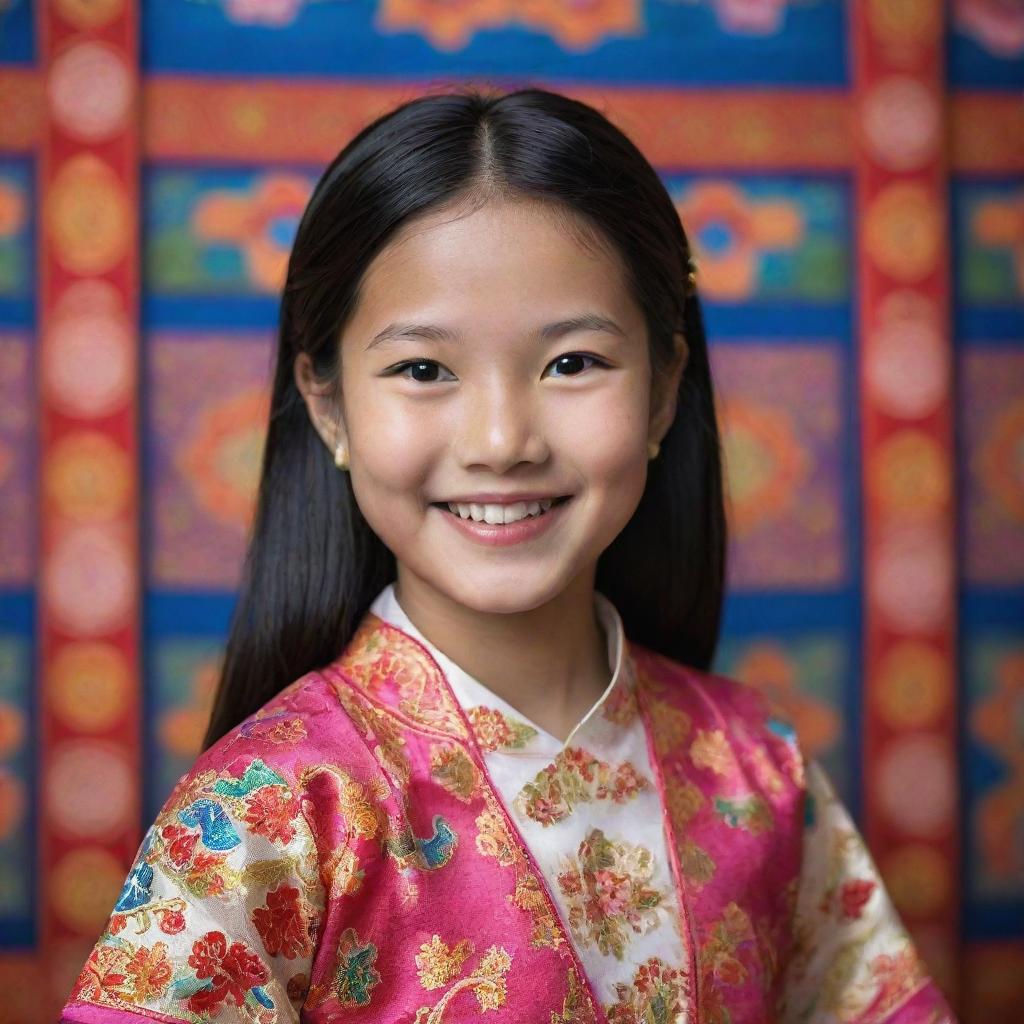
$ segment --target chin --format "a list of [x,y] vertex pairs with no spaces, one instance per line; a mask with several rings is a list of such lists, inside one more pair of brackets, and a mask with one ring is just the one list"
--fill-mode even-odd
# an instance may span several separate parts
[[561,594],[572,577],[571,573],[559,574],[555,579],[549,574],[541,579],[530,573],[510,573],[507,568],[490,574],[486,572],[469,574],[456,581],[439,580],[431,584],[454,602],[481,614],[514,614],[530,611],[547,603]]

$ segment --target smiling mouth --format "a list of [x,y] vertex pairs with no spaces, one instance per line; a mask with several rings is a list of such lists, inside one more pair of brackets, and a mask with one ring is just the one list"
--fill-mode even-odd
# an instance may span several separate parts
[[472,521],[488,525],[507,525],[527,519],[538,518],[551,509],[567,502],[572,496],[567,495],[536,502],[517,502],[504,505],[490,504],[434,502],[432,506],[466,521]]

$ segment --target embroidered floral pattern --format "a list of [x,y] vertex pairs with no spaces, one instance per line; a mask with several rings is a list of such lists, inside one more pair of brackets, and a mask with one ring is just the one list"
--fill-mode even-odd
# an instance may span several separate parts
[[690,759],[696,767],[707,769],[721,776],[728,775],[735,762],[733,754],[722,730],[699,730],[690,747]]
[[482,856],[495,859],[503,867],[511,866],[521,860],[521,852],[510,835],[505,822],[497,811],[487,810],[477,817],[476,824],[478,831],[476,842],[477,849]]
[[94,948],[74,986],[72,999],[101,999],[104,994],[112,995],[126,1002],[136,1004],[163,995],[171,981],[172,968],[167,956],[168,946],[159,940],[149,949],[122,941],[119,946],[98,946]]
[[430,990],[442,987],[460,974],[464,963],[472,951],[472,943],[464,938],[451,948],[441,940],[440,935],[434,934],[429,942],[421,945],[420,952],[415,958],[419,980],[424,989]]
[[633,765],[627,761],[614,768],[582,748],[568,747],[560,751],[553,762],[540,771],[533,781],[526,784],[514,801],[514,807],[521,814],[546,827],[561,821],[570,815],[577,804],[598,800],[611,800],[618,804],[626,803],[648,785],[647,779],[639,774]]
[[339,700],[370,746],[372,752],[384,771],[399,785],[404,785],[410,777],[411,768],[404,750],[404,740],[399,723],[395,716],[359,697],[347,687],[342,686],[338,688]]
[[575,969],[571,967],[567,970],[566,979],[566,985],[567,991],[559,1011],[552,1011],[550,1018],[550,1024],[594,1024],[595,1019],[592,1012],[592,1007],[584,992],[584,988]]
[[436,744],[431,747],[431,773],[434,778],[438,779],[445,788],[463,802],[469,802],[475,791],[478,781],[478,771],[465,751],[453,745]]
[[658,755],[662,756],[674,750],[685,741],[692,728],[692,721],[690,715],[666,701],[654,701],[654,706],[651,723],[655,749]]
[[526,874],[517,879],[514,893],[506,897],[509,902],[530,914],[533,921],[531,944],[534,948],[550,947],[556,949],[564,942],[564,936],[555,916],[552,912],[539,881],[534,874]]
[[281,955],[288,959],[311,956],[313,951],[313,941],[311,933],[311,909],[302,899],[298,888],[282,884],[267,893],[266,906],[254,908],[252,915],[253,923],[263,942],[267,952],[272,956]]
[[601,708],[601,714],[608,721],[620,726],[627,726],[638,715],[638,707],[635,692],[632,685],[622,685],[614,688],[608,696]]
[[377,946],[371,942],[362,943],[353,927],[345,928],[340,938],[338,949],[338,964],[335,974],[335,993],[342,1007],[370,1005],[372,988],[380,983],[381,978],[374,965],[378,955]]
[[298,804],[288,789],[281,786],[264,786],[252,793],[247,799],[243,820],[247,823],[254,834],[262,835],[270,841],[285,845],[291,842],[295,834],[293,821],[298,813]]
[[530,725],[506,715],[500,709],[480,705],[467,708],[467,715],[481,749],[488,752],[500,750],[522,750],[537,734],[537,730]]
[[669,775],[666,779],[666,803],[678,830],[682,830],[696,815],[705,802],[704,794],[690,780],[681,780],[674,775]]
[[685,974],[682,970],[669,967],[659,958],[653,957],[640,964],[630,985],[621,982],[615,984],[616,1002],[605,1007],[608,1024],[674,1024],[685,1009],[688,986]]
[[677,851],[679,859],[680,869],[684,877],[694,888],[699,889],[714,877],[717,865],[708,852],[691,839],[687,838],[679,846]]
[[400,1024],[440,1024],[449,1005],[460,993],[470,990],[475,995],[480,1011],[497,1010],[507,1003],[506,976],[512,962],[512,955],[502,947],[494,945],[488,949],[476,967],[465,977],[461,977],[463,966],[472,949],[472,943],[464,939],[452,950],[435,934],[429,943],[423,944],[415,958],[418,976],[423,987],[429,990],[452,985],[435,1005],[421,1007],[413,1014],[407,1014],[400,1019]]
[[666,895],[648,884],[654,870],[653,856],[648,849],[622,841],[609,840],[600,829],[592,829],[580,845],[576,858],[563,858],[563,869],[558,876],[558,884],[569,905],[569,925],[578,941],[585,945],[596,944],[602,954],[623,958],[628,940],[627,928],[640,935],[658,924],[657,908],[663,905]]
[[373,786],[367,787],[336,766],[325,764],[315,766],[303,772],[299,779],[302,786],[307,786],[320,775],[328,775],[335,783],[339,810],[348,825],[357,836],[370,839],[375,837],[386,828],[386,816],[376,802]]
[[241,940],[229,943],[223,932],[213,929],[194,942],[188,961],[199,980],[210,979],[210,987],[200,989],[187,998],[185,1005],[192,1013],[214,1015],[224,1005],[242,1006],[249,990],[261,985],[269,979],[269,971],[265,964]]
[[711,923],[699,952],[699,965],[702,981],[701,990],[704,994],[708,1019],[716,1024],[729,1024],[731,1018],[723,1002],[722,986],[738,987],[744,984],[748,975],[748,968],[741,957],[754,944],[754,931],[748,914],[734,902],[730,902],[724,910],[721,918]]

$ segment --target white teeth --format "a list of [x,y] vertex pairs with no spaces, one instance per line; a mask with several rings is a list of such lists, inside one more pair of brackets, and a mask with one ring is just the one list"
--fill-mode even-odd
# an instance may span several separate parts
[[520,502],[507,505],[491,504],[483,504],[447,503],[448,510],[462,518],[494,525],[503,525],[515,522],[531,516],[537,516],[550,509],[554,499],[545,499],[540,501],[530,502]]

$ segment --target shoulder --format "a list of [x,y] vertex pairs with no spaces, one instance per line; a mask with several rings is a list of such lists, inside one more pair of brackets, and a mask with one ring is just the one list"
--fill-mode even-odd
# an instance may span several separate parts
[[306,797],[306,779],[312,767],[329,763],[358,774],[373,768],[374,762],[361,731],[345,709],[332,683],[319,671],[312,671],[297,679],[199,754],[189,770],[180,778],[167,802],[168,806],[179,805],[200,790],[234,798],[247,797],[267,785],[285,788],[295,799]]
[[785,712],[761,689],[751,684],[729,676],[684,664],[652,650],[631,642],[630,647],[636,664],[639,684],[659,697],[683,704],[698,704],[753,720],[760,719],[770,723],[780,734],[787,734],[793,729]]
[[720,732],[734,745],[759,746],[773,751],[777,759],[790,767],[790,774],[802,780],[802,756],[795,727],[788,713],[760,688],[744,681],[722,674],[689,666],[642,646],[631,644],[630,648],[637,668],[638,684],[651,702],[683,714],[692,727],[686,731],[700,743],[709,732]]

